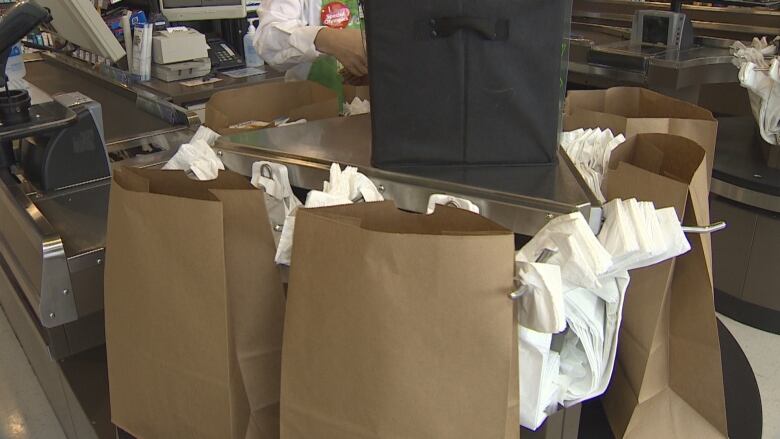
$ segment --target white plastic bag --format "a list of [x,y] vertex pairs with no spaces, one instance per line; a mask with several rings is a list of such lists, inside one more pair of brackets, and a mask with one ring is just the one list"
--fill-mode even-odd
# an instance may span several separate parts
[[[384,201],[384,197],[370,179],[353,167],[346,167],[343,171],[338,164],[332,163],[330,170],[330,180],[323,183],[323,191],[309,191],[305,204],[302,208],[312,208],[348,204],[361,201],[369,202]],[[276,254],[276,263],[282,265],[290,265],[292,253],[295,222],[294,218],[295,212],[294,210],[285,221]]]
[[566,327],[565,309],[560,267],[553,264],[539,263],[516,262],[517,281],[521,295],[518,305],[518,323],[524,327],[535,331],[552,334],[562,332]]
[[294,215],[295,210],[302,204],[293,193],[289,178],[288,170],[286,166],[265,161],[253,163],[251,185],[265,190],[265,202],[274,238],[278,250],[285,225]]
[[434,212],[437,205],[444,205],[470,211],[479,215],[480,210],[478,206],[469,200],[462,198],[455,197],[443,194],[434,194],[429,197],[427,208],[427,214],[431,214]]
[[182,170],[190,172],[197,179],[203,181],[208,181],[216,179],[219,171],[226,169],[222,161],[212,149],[220,135],[204,126],[200,126],[188,144],[181,145],[175,155],[163,166],[162,170]]
[[[674,208],[656,210],[652,203],[632,200],[614,200],[604,206],[605,222],[597,239],[581,215],[577,213],[558,217],[549,222],[516,256],[517,266],[526,268],[519,272],[518,281],[527,284],[519,304],[520,381],[523,389],[520,407],[521,425],[535,430],[558,405],[570,406],[601,395],[606,391],[614,369],[625,294],[630,280],[627,270],[649,266],[687,252],[690,248]],[[554,270],[546,271],[543,275],[529,268],[559,265],[564,304],[565,332],[552,336],[558,330],[545,325],[543,319],[552,317],[550,301],[537,304],[524,302],[530,290],[555,289]],[[557,252],[544,264],[532,264],[546,249]],[[562,340],[560,354],[551,348],[555,340]],[[524,322],[544,333],[522,327]],[[574,133],[571,137],[583,137],[584,133]]]

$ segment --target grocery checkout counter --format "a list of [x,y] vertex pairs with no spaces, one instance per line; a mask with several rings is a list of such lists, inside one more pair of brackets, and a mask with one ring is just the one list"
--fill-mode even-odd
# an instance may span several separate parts
[[[47,191],[30,181],[19,182],[4,175],[0,189],[0,302],[68,438],[102,438],[126,437],[110,424],[103,326],[103,268],[110,175]],[[215,149],[228,168],[249,177],[253,161],[267,160],[288,165],[292,185],[304,190],[321,188],[332,162],[356,166],[402,209],[424,212],[430,194],[445,193],[471,199],[485,216],[517,233],[519,246],[555,216],[580,211],[595,229],[602,218],[599,203],[564,156],[554,166],[445,169],[374,169],[370,163],[370,117],[355,116],[246,133],[221,139]],[[91,68],[86,63],[60,54],[44,54],[28,60],[26,80],[46,97],[75,91],[90,99],[77,99],[72,108],[99,106],[100,124],[110,166],[153,167],[165,163],[193,134],[201,120],[187,106],[204,103],[215,91],[281,79],[278,73],[191,87],[157,81],[135,85],[119,72]],[[630,56],[621,68],[599,64],[593,50],[625,41],[627,29],[617,26],[625,17],[609,8],[627,8],[625,1],[576,1],[571,48],[570,83],[587,86],[641,85],[698,100],[703,85],[733,83],[737,77],[726,45],[716,39],[674,59]],[[751,367],[728,331],[721,330],[729,423],[732,437],[761,437],[761,404]],[[522,431],[523,437],[556,438],[593,437],[604,430],[605,421],[597,403],[566,409],[551,417],[539,432]],[[717,160],[713,192],[732,202],[755,206],[747,192],[736,190],[746,181],[726,177],[752,168],[730,169],[731,159]],[[774,177],[762,180],[763,186],[750,186],[748,190],[771,197],[755,207],[777,222],[779,181]],[[776,13],[738,11],[735,15],[761,17],[753,29],[780,35]],[[722,123],[721,134],[725,141],[751,127],[744,120],[741,124]],[[703,26],[698,27],[728,34],[739,25]],[[714,207],[714,217],[732,222],[732,217]],[[716,13],[707,10],[693,9],[704,18]],[[62,160],[51,165],[65,169],[72,164]],[[607,10],[577,14],[587,7]],[[765,289],[774,286],[770,279],[764,279]],[[723,270],[716,255],[716,273]],[[630,3],[651,8],[653,3]],[[761,174],[778,172],[765,167]],[[774,233],[774,251],[780,248]]]
[[780,36],[780,11],[766,8],[700,6],[683,4],[681,10],[689,18],[693,31],[693,46],[677,50],[665,50],[654,47],[632,47],[627,41],[631,39],[633,20],[637,11],[669,11],[669,2],[635,2],[611,0],[574,0],[570,50],[569,79],[570,87],[603,88],[618,86],[642,86],[681,99],[696,103],[717,113],[730,114],[748,114],[750,110],[745,91],[738,85],[737,70],[732,63],[732,57],[729,49],[734,40],[750,41],[755,36]]
[[[0,232],[0,252],[2,259],[0,303],[7,314],[36,373],[69,438],[108,438],[116,435],[108,417],[108,395],[102,315],[102,270],[110,176],[85,182],[70,188],[44,191],[34,184],[5,179],[0,186],[1,219],[5,225]],[[376,182],[381,190],[402,209],[424,212],[429,195],[442,192],[467,197],[479,205],[484,214],[523,237],[531,236],[554,216],[579,211],[595,225],[602,216],[594,197],[563,158],[554,166],[427,172],[421,170],[389,171],[370,167],[370,119],[367,115],[348,118],[331,119],[237,135],[218,142],[218,153],[228,168],[248,176],[253,162],[264,159],[287,164],[293,186],[303,189],[319,189],[328,176],[329,164],[355,165]],[[157,166],[169,160],[180,144],[188,142],[198,122],[190,112],[163,99],[151,97],[141,88],[127,86],[60,56],[44,55],[28,62],[27,81],[48,95],[77,91],[101,104],[106,146],[111,166]],[[71,164],[63,161],[51,165],[65,168]],[[563,425],[563,411],[558,422]]]
[[627,41],[631,39],[633,18],[638,10],[667,11],[670,3],[654,2],[630,2],[610,0],[575,0],[573,5],[572,36],[570,47],[569,88],[605,88],[617,86],[641,86],[700,105],[711,110],[719,119],[719,134],[712,184],[712,216],[730,224],[725,232],[712,235],[715,270],[716,306],[719,312],[756,328],[780,334],[780,296],[774,283],[774,263],[780,254],[780,148],[762,142],[745,90],[740,86],[729,48],[734,40],[750,41],[754,36],[780,36],[780,13],[777,2],[759,2],[775,8],[750,8],[733,6],[750,2],[727,2],[729,7],[683,5],[682,10],[690,18],[695,36],[693,47],[677,51],[632,47]]

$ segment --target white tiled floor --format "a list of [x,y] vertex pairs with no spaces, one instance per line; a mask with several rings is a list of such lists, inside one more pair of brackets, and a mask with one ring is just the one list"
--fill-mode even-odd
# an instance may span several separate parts
[[65,435],[34,374],[29,363],[16,338],[1,308],[0,309],[0,439],[64,439]]
[[768,439],[780,439],[780,336],[757,330],[723,316],[719,316],[740,345],[748,358],[754,371],[761,395],[763,410],[763,438]]
[[[25,356],[4,315],[0,308],[0,439],[64,439],[65,436]],[[758,331],[722,316],[723,321],[743,348],[753,367],[760,388],[763,405],[764,431],[764,439],[780,439],[780,336]]]

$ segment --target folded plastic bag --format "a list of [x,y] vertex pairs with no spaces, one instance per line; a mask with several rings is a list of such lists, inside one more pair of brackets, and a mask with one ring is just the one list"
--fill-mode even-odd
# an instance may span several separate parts
[[691,250],[690,243],[685,235],[676,213],[675,209],[670,207],[655,211],[660,232],[658,236],[662,237],[664,249],[663,253],[658,254],[647,260],[643,261],[632,269],[650,266],[686,253]]
[[[565,344],[561,352],[561,372],[573,375],[564,397],[565,401],[576,400],[590,394],[597,387],[603,360],[603,354],[605,318],[605,303],[596,295],[585,289],[580,288],[568,292],[565,297],[567,323],[570,329],[566,336],[569,342]],[[570,342],[576,336],[577,342]]]
[[597,278],[607,271],[612,265],[612,259],[593,233],[581,213],[578,212],[554,218],[517,253],[516,262],[535,262],[542,252],[547,249],[557,252],[547,263],[560,265],[564,289],[564,292],[576,287],[591,288],[598,288],[600,284]]
[[603,276],[611,276],[627,271],[649,266],[685,253],[691,249],[673,208],[655,210],[653,203],[616,199],[604,205],[605,222],[599,234],[599,240],[613,257],[613,265]]
[[576,338],[578,342],[565,343],[561,353],[561,372],[560,383],[566,383],[565,392],[561,404],[568,407],[599,396],[605,392],[609,384],[616,359],[619,329],[622,318],[622,307],[629,282],[628,272],[624,272],[602,280],[602,287],[593,291],[581,289],[566,294],[567,316],[567,323],[571,329],[567,336]]
[[585,182],[599,201],[603,203],[606,199],[602,191],[603,179],[603,175],[599,173],[594,169],[586,167],[580,164],[576,164],[575,166],[585,181]]
[[596,128],[593,129],[581,129],[561,134],[561,146],[580,173],[591,190],[602,203],[606,201],[602,191],[604,179],[612,151],[627,139],[621,134],[616,137],[610,129],[604,130]]
[[552,335],[535,331],[519,326],[518,336],[519,350],[519,360],[523,363],[520,367],[520,387],[522,394],[519,405],[520,419],[520,424],[528,429],[535,430],[539,428],[547,417],[557,409],[560,391],[554,380],[557,378],[560,365],[560,359],[559,354],[550,350]]
[[634,225],[630,218],[622,199],[616,199],[609,202],[603,206],[603,213],[605,220],[598,237],[603,246],[612,256],[614,265],[619,266],[628,265],[633,258],[638,254],[640,249],[635,230]]

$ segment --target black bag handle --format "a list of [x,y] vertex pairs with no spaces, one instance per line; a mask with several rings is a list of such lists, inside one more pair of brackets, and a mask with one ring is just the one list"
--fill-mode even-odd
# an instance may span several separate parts
[[431,37],[436,38],[447,38],[462,30],[468,30],[473,31],[482,36],[484,39],[494,41],[504,41],[508,39],[509,29],[508,20],[504,19],[485,18],[462,16],[456,17],[447,17],[433,18],[428,21],[431,28]]

